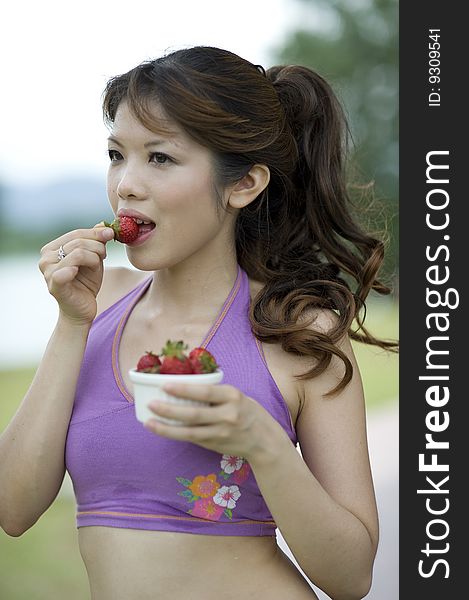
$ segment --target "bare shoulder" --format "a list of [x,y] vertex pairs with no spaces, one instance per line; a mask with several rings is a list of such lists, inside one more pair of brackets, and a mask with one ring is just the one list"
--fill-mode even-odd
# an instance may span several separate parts
[[[307,389],[314,380],[302,380],[297,377],[312,369],[314,365],[314,358],[294,354],[283,349],[279,341],[278,343],[261,343],[264,356],[269,369],[289,408],[293,423],[295,424],[302,410]],[[316,309],[312,309],[303,314],[299,321],[305,322],[305,328],[327,333],[336,324],[338,317],[332,310]],[[250,279],[250,291],[253,300],[265,285],[258,281]]]
[[[311,308],[304,312],[300,318],[300,322],[312,322],[308,325],[308,329],[314,330],[326,333],[332,329],[337,324],[339,316],[333,310],[320,308],[319,306],[314,308]],[[249,284],[250,284],[251,296],[253,299],[259,293],[264,286],[264,284],[256,280],[250,279]]]
[[327,334],[338,324],[339,317],[335,311],[318,307],[314,307],[305,312],[301,317],[301,321],[309,322],[307,326],[307,329]]
[[102,286],[97,296],[97,315],[103,312],[128,293],[137,286],[145,279],[149,277],[149,273],[123,267],[107,267],[104,271]]
[[[312,403],[314,399],[322,401],[327,392],[335,388],[342,379],[345,373],[345,365],[343,360],[336,355],[333,355],[329,365],[321,375],[312,379],[305,380],[303,383],[303,402],[306,396],[310,398],[309,402]],[[306,328],[307,330],[328,334],[336,327],[339,321],[339,316],[334,310],[319,308],[312,308],[302,316],[302,320],[307,323]],[[358,366],[349,335],[345,333],[340,339],[334,342],[335,347],[340,351],[348,358],[352,365],[353,369],[353,376],[348,388],[354,391],[356,395],[361,396],[362,391],[361,386],[361,379]],[[346,391],[344,397],[348,396]]]
[[[307,373],[314,367],[316,359],[310,356],[298,355],[284,350],[280,343],[263,343],[262,347],[268,367],[282,394],[286,401],[302,447],[306,455],[314,456],[319,450],[315,443],[337,434],[341,427],[347,428],[354,422],[359,441],[363,442],[359,432],[363,432],[364,400],[361,376],[349,337],[346,333],[342,338],[335,342],[336,347],[350,360],[353,368],[353,378],[343,391],[331,397],[326,394],[335,388],[341,381],[345,373],[345,363],[334,354],[330,363],[322,374],[310,379],[301,379],[297,376]],[[328,334],[336,327],[340,317],[335,311],[318,307],[311,307],[298,318],[306,330]],[[250,280],[251,297],[254,298],[263,287],[262,283]],[[342,441],[348,438],[344,435]],[[331,426],[334,431],[331,435]]]

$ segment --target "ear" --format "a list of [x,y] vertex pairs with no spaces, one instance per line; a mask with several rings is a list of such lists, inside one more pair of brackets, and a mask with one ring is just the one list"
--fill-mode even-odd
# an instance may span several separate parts
[[270,180],[270,170],[266,165],[260,164],[255,164],[250,170],[231,190],[228,200],[228,205],[240,209],[247,205],[255,199],[267,186]]

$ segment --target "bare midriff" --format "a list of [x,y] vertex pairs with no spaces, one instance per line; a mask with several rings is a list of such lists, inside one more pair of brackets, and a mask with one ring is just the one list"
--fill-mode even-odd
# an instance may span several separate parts
[[317,596],[301,573],[278,546],[275,537],[229,536],[215,536],[94,526],[80,527],[78,536],[80,549],[88,574],[92,600],[172,600],[182,598],[189,600],[286,600],[317,600]]

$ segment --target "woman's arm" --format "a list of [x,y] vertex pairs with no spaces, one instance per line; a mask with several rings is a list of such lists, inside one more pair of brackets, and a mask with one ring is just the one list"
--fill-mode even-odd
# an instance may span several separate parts
[[353,379],[343,391],[334,396],[324,397],[325,393],[337,384],[343,372],[342,361],[334,357],[329,369],[319,377],[306,381],[304,387],[304,401],[296,426],[303,460],[280,426],[264,438],[263,449],[249,459],[261,492],[283,536],[302,569],[312,582],[336,600],[352,600],[363,598],[368,592],[371,584],[372,570],[378,542],[378,520],[367,446],[364,398],[360,375],[349,340],[343,339],[340,347],[352,362],[354,369]]
[[[0,437],[0,525],[9,535],[18,536],[32,526],[54,500],[60,489],[65,471],[65,441],[72,410],[76,387],[89,330],[96,314],[98,291],[103,290],[104,297],[109,286],[103,284],[103,261],[106,255],[105,244],[113,234],[107,227],[72,231],[42,247],[39,266],[46,280],[50,292],[59,304],[59,318],[31,385],[14,417]],[[67,254],[63,260],[58,260],[57,250],[61,244]]]
[[0,438],[0,525],[9,535],[18,536],[30,528],[52,503],[60,489],[65,473],[64,450],[67,431],[73,406],[76,384],[90,326],[76,325],[59,318],[44,355],[29,389],[14,417]]

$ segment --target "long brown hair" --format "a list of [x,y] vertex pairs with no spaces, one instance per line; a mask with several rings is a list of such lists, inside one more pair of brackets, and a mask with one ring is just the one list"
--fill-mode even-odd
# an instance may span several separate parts
[[[156,124],[153,109],[156,101],[168,117],[179,125],[197,142],[212,151],[214,159],[214,184],[218,210],[223,209],[220,190],[242,179],[254,164],[266,164],[272,173],[269,185],[254,201],[239,211],[235,228],[237,260],[249,277],[262,282],[264,286],[252,303],[249,316],[253,333],[261,341],[280,344],[285,351],[315,359],[314,367],[297,378],[308,379],[323,373],[335,354],[343,360],[346,369],[343,379],[329,394],[342,390],[352,378],[352,363],[336,344],[347,333],[355,340],[394,350],[397,342],[376,339],[364,326],[365,300],[371,290],[388,295],[391,290],[376,278],[384,257],[384,241],[363,231],[354,215],[347,188],[345,172],[349,131],[342,107],[328,83],[317,73],[303,65],[275,66],[266,71],[231,52],[214,47],[198,46],[176,51],[155,60],[144,62],[127,73],[111,79],[104,90],[103,111],[105,120],[109,125],[114,121],[119,104],[124,98],[143,125],[154,132],[169,132],[160,122]],[[331,309],[339,316],[327,332],[309,329],[319,309]]]

